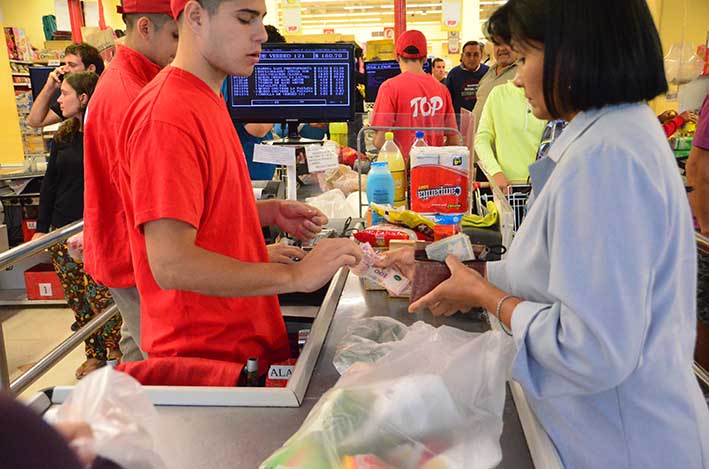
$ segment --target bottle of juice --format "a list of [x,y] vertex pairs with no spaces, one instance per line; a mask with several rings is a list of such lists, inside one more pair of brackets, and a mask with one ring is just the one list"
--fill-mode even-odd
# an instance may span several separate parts
[[392,131],[385,134],[385,142],[379,151],[377,161],[384,161],[388,162],[388,166],[393,178],[395,187],[394,198],[394,207],[406,206],[406,191],[407,187],[406,168],[405,161],[399,149],[394,141],[394,135]]
[[[393,205],[395,190],[395,185],[393,177],[388,168],[388,162],[384,161],[373,162],[367,178],[367,184],[366,191],[369,204],[370,203],[384,204]],[[376,225],[384,222],[384,218],[370,210],[372,218],[371,225]]]

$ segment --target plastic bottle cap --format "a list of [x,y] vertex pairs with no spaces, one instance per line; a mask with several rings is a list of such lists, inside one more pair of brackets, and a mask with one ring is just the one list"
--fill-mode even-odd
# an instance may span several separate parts
[[386,161],[374,161],[376,162],[372,162],[372,167],[388,167],[388,162]]
[[386,132],[385,135],[385,139],[388,140],[392,140],[394,139],[394,135],[393,132]]
[[424,138],[424,132],[422,131],[416,131],[415,136],[415,138]]

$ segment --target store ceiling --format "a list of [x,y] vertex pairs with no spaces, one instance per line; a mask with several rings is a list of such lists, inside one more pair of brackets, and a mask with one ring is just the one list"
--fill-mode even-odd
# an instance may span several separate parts
[[[301,0],[301,20],[304,25],[325,25],[346,24],[352,27],[363,27],[381,23],[388,23],[393,25],[394,19],[394,2],[377,0],[358,0],[344,2],[340,0]],[[436,22],[440,21],[442,10],[441,1],[431,0],[407,0],[407,21],[414,23],[419,22]],[[480,5],[480,21],[485,21],[495,9],[504,4],[506,0],[481,0]]]

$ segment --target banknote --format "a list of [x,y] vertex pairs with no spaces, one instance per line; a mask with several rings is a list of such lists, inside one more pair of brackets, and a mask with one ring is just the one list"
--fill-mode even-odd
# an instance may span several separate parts
[[444,261],[447,255],[453,255],[461,261],[469,261],[475,259],[472,243],[467,235],[463,233],[459,234],[439,240],[429,245],[425,248],[427,256],[429,260]]

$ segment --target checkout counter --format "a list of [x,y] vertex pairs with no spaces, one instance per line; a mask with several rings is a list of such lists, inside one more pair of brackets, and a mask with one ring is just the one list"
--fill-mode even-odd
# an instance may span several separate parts
[[[342,269],[331,282],[322,304],[317,311],[310,338],[299,360],[299,366],[312,368],[308,383],[299,381],[308,370],[297,368],[287,389],[244,388],[178,388],[162,387],[148,390],[157,406],[159,421],[155,436],[156,449],[169,468],[222,467],[255,468],[284,443],[300,426],[318,399],[336,383],[339,375],[332,363],[336,347],[353,321],[370,316],[389,316],[408,325],[420,320],[436,326],[447,325],[468,331],[481,332],[488,330],[488,325],[474,316],[459,314],[449,318],[436,318],[429,314],[411,314],[407,312],[408,300],[391,298],[384,291],[367,291],[357,277]],[[500,468],[521,469],[534,467],[514,400],[508,391],[504,414],[504,426],[501,442],[503,458]],[[69,389],[53,388],[35,396],[31,404],[37,411],[42,412],[65,399]],[[295,317],[303,318],[308,315],[309,307],[283,305],[286,322]],[[297,401],[290,404],[297,407],[287,407],[289,398]],[[551,468],[555,467],[537,463],[537,467]],[[522,418],[528,420],[531,414]],[[241,398],[242,404],[235,403]]]

